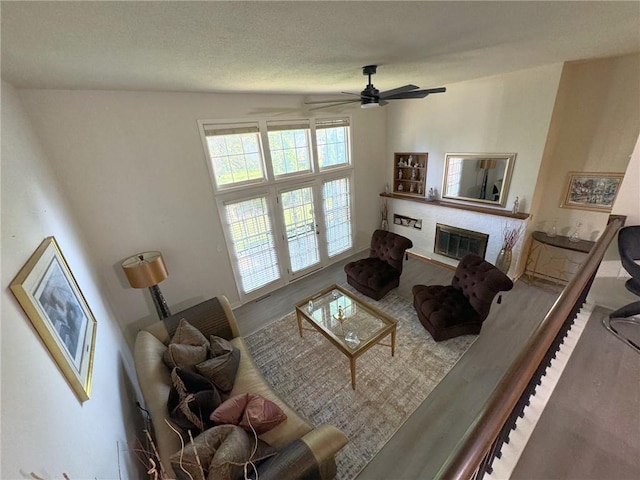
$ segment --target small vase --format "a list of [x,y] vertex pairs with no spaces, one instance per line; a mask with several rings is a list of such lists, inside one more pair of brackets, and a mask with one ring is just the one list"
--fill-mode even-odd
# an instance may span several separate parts
[[497,256],[495,266],[501,271],[506,274],[508,273],[511,264],[512,258],[512,250],[508,249],[502,248]]

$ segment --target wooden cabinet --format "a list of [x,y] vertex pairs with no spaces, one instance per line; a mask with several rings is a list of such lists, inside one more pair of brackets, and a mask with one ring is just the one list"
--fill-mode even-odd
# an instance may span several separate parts
[[393,193],[411,196],[425,197],[426,174],[428,153],[404,152],[396,152],[394,155],[394,168]]

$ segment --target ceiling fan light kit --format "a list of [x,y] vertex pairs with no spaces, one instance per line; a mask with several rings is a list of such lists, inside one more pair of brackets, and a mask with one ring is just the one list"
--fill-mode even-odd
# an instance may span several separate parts
[[359,102],[362,108],[373,108],[386,105],[388,100],[411,99],[418,99],[423,98],[430,94],[437,93],[444,93],[447,89],[443,87],[421,90],[420,91],[418,86],[410,84],[390,90],[382,92],[375,88],[371,80],[371,76],[377,72],[377,65],[369,65],[363,67],[363,75],[368,76],[368,83],[364,90],[360,91],[360,95],[348,92],[341,93],[359,98],[348,99],[336,99],[321,101],[304,102],[308,105],[315,104],[327,104],[309,109],[314,110],[356,103]]

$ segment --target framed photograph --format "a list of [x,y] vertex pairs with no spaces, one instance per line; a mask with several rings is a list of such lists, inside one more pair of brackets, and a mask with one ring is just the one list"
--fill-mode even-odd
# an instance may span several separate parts
[[620,187],[624,173],[598,173],[576,172],[569,172],[569,176],[567,184],[566,191],[561,207],[606,212],[610,212]]
[[54,237],[46,237],[9,286],[39,334],[42,340],[81,402],[89,399],[96,333],[96,321],[57,244]]

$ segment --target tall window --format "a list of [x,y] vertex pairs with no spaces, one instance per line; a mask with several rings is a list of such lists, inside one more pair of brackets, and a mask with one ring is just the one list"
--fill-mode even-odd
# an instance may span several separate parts
[[348,178],[342,178],[337,180],[332,180],[324,183],[323,188],[323,200],[324,214],[326,229],[326,236],[327,248],[329,257],[332,257],[349,249],[352,247],[351,217],[351,207],[350,184]]
[[276,251],[271,219],[266,197],[257,197],[252,199],[225,204],[226,227],[232,240],[235,257],[235,262],[241,282],[242,292],[249,293],[258,289],[280,278],[280,273],[278,267],[278,256]]
[[350,150],[350,123],[348,118],[325,119],[265,120],[227,124],[200,122],[204,146],[209,158],[218,206],[225,230],[225,235],[240,295],[246,301],[325,265],[341,254],[348,254],[353,245],[352,189]]

